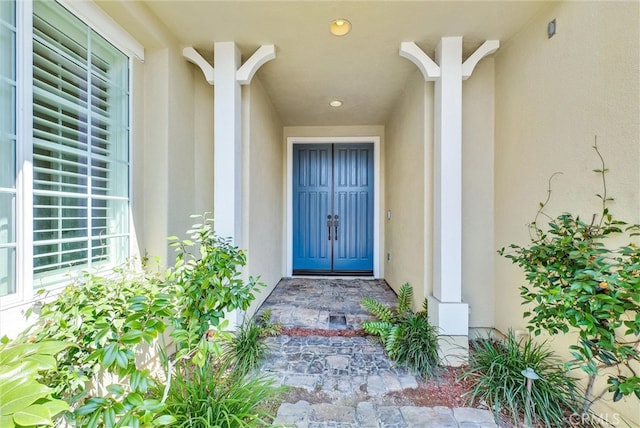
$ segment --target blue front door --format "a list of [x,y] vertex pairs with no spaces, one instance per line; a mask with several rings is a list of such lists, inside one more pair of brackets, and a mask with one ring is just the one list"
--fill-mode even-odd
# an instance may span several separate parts
[[373,144],[354,143],[350,144],[299,144],[293,146],[293,274],[347,274],[370,275],[373,271]]

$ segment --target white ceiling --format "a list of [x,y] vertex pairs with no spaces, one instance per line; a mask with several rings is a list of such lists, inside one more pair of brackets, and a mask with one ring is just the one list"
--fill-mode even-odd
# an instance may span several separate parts
[[[408,77],[417,70],[416,66],[398,55],[400,42],[414,41],[431,56],[440,38],[444,36],[463,36],[465,58],[486,39],[499,39],[503,45],[534,16],[551,5],[549,1],[345,1],[272,1],[268,0],[242,1],[139,0],[171,31],[184,47],[193,45],[206,59],[213,60],[213,42],[236,41],[245,60],[262,44],[275,44],[277,58],[263,65],[257,74],[267,91],[284,125],[383,125],[402,91]],[[145,29],[137,27],[129,0],[103,0],[98,3],[144,43],[154,44]],[[352,32],[345,36],[337,37],[329,33],[330,22],[337,18],[344,18],[352,22]],[[331,99],[341,99],[344,104],[339,109],[328,106]]]

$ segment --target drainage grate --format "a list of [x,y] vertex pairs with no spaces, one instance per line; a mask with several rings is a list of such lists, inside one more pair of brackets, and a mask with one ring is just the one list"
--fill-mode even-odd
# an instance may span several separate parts
[[346,327],[346,316],[343,314],[333,314],[329,315],[329,328],[338,329],[345,329]]

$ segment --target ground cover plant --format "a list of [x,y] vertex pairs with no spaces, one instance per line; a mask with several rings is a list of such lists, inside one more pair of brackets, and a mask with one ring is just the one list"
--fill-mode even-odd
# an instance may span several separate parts
[[[461,379],[472,381],[471,389],[466,393],[470,403],[486,402],[493,411],[497,420],[503,415],[511,419],[516,426],[523,419],[527,426],[538,425],[549,427],[564,426],[566,421],[565,412],[573,412],[577,406],[576,384],[574,378],[568,377],[561,361],[554,356],[544,343],[538,345],[529,337],[520,341],[516,340],[514,332],[510,331],[504,341],[489,337],[477,339],[471,343],[469,362],[469,368],[461,375]],[[533,369],[541,378],[533,382],[530,395],[527,389],[526,379],[521,372],[528,368]]]
[[[615,219],[609,208],[613,200],[608,196],[606,178],[607,168],[597,145],[593,145],[601,166],[593,171],[601,177],[602,190],[597,196],[601,203],[600,212],[585,220],[571,213],[550,216],[544,213],[552,191],[550,187],[547,201],[541,203],[537,214],[530,226],[530,242],[525,245],[512,245],[499,251],[524,271],[527,283],[519,288],[523,303],[531,309],[523,313],[528,320],[530,331],[537,336],[544,332],[553,335],[576,331],[580,340],[569,348],[574,359],[569,362],[567,367],[580,369],[587,375],[588,381],[582,407],[583,412],[588,412],[592,404],[609,393],[614,402],[625,396],[634,396],[640,400],[640,378],[637,371],[640,364],[640,226]],[[606,368],[607,386],[597,392],[596,379]],[[547,223],[543,224],[542,218],[547,218]]]
[[229,369],[224,365],[216,366],[204,365],[203,367],[182,365],[174,376],[166,399],[167,411],[176,418],[172,426],[183,428],[191,427],[196,428],[230,428],[263,425],[267,426],[274,417],[265,409],[261,408],[261,404],[277,395],[278,391],[273,385],[273,381],[263,376],[256,375],[248,376],[240,371]]
[[363,299],[361,304],[375,316],[378,320],[362,322],[362,327],[365,332],[379,336],[389,357],[401,364],[405,365],[424,376],[432,376],[439,364],[437,334],[434,327],[429,324],[428,319],[426,298],[423,303],[423,310],[416,313],[412,311],[413,290],[409,284],[404,284],[400,289],[398,295],[398,303],[396,308],[389,308],[374,299],[368,297]]
[[222,361],[234,361],[235,366],[240,367],[246,372],[253,370],[262,362],[269,352],[268,346],[264,340],[267,337],[276,335],[280,333],[282,328],[280,323],[271,321],[272,309],[266,309],[258,316],[247,318],[231,336],[223,339],[221,357]]

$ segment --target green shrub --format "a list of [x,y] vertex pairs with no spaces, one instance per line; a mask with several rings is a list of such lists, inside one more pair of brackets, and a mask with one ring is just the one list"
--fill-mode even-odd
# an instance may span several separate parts
[[[506,413],[513,421],[516,426],[523,416],[529,427],[533,423],[551,427],[564,426],[566,422],[564,411],[576,409],[577,403],[575,379],[567,376],[561,362],[556,359],[544,343],[539,345],[534,343],[530,337],[518,343],[513,332],[509,331],[506,340],[500,341],[490,338],[481,338],[472,342],[468,370],[460,377],[473,381],[473,388],[467,393],[471,402],[484,401],[495,411],[497,419],[498,412]],[[527,368],[532,368],[541,378],[534,381],[531,394],[531,406],[527,405],[527,395],[526,379],[521,372]]]
[[423,310],[415,314],[411,309],[413,295],[411,286],[405,283],[399,290],[397,307],[395,310],[387,307],[372,298],[364,298],[360,303],[379,320],[362,322],[362,327],[366,333],[380,336],[389,357],[425,376],[431,376],[439,365],[438,346],[438,338],[434,327],[429,324],[427,312],[427,301],[423,301]]
[[247,375],[227,364],[206,364],[202,367],[181,363],[176,368],[176,372],[172,377],[166,400],[167,411],[177,419],[173,426],[183,428],[207,428],[211,427],[222,428],[250,427],[258,425],[268,425],[275,417],[261,406],[278,395],[281,391],[273,386],[273,381],[266,377],[253,374]]
[[235,368],[247,373],[259,365],[268,353],[269,349],[264,339],[269,336],[278,334],[281,328],[280,324],[271,322],[271,309],[263,311],[257,319],[254,317],[247,319],[231,337],[224,340],[222,347],[222,360],[233,362]]
[[227,239],[217,236],[213,229],[213,220],[205,216],[191,216],[202,218],[203,222],[192,226],[191,230],[187,231],[191,239],[181,240],[174,236],[168,238],[177,253],[174,269],[170,271],[169,278],[178,301],[178,311],[174,317],[174,329],[172,336],[178,348],[177,357],[189,356],[195,364],[203,367],[210,353],[219,354],[221,350],[219,338],[223,335],[224,325],[222,325],[226,313],[237,309],[246,310],[255,298],[253,290],[262,284],[252,277],[245,283],[241,277],[242,269],[246,264],[246,254]]
[[[101,423],[108,427],[114,426],[119,420],[160,423],[171,421],[167,418],[155,419],[156,414],[161,412],[162,406],[158,403],[142,399],[154,381],[149,370],[138,366],[136,362],[136,352],[142,344],[150,345],[164,331],[174,310],[172,298],[165,290],[163,282],[157,277],[123,267],[115,270],[111,277],[87,274],[69,286],[53,301],[42,306],[38,321],[21,335],[21,339],[41,343],[51,339],[70,342],[76,344],[57,354],[55,367],[42,374],[43,382],[52,387],[56,396],[68,402],[74,410],[75,423],[82,426],[96,426]],[[116,383],[107,387],[107,396],[88,397],[87,385],[101,374],[116,375]]]
[[[50,386],[51,390],[34,385],[34,390],[42,393],[35,405],[45,405],[51,418],[70,408],[74,414],[66,414],[69,423],[84,427],[157,426],[173,424],[173,416],[164,414],[165,405],[159,395],[154,395],[156,382],[149,369],[138,366],[135,355],[146,350],[140,345],[156,346],[161,353],[166,352],[156,340],[170,324],[175,327],[172,336],[178,348],[176,358],[179,364],[204,366],[211,352],[219,356],[220,347],[219,338],[224,336],[222,319],[226,312],[236,309],[245,310],[254,298],[253,289],[258,283],[252,278],[245,284],[240,277],[240,270],[246,263],[246,255],[227,241],[214,235],[210,220],[206,219],[203,225],[197,225],[189,232],[195,241],[174,239],[178,254],[175,268],[168,271],[166,278],[133,270],[127,266],[116,269],[107,276],[87,273],[62,291],[55,300],[41,306],[39,319],[17,339],[21,342],[45,343],[50,340],[70,342],[76,345],[61,350],[54,361],[51,356],[38,356],[49,364],[37,373],[40,382]],[[104,376],[114,378],[114,384],[104,386],[107,392],[89,397],[87,387]],[[13,409],[2,406],[3,423]],[[25,379],[31,379],[36,375],[27,370]],[[64,399],[70,406],[65,407],[56,399]],[[35,407],[43,418],[45,413],[42,407]]]
[[[536,335],[546,332],[551,335],[577,331],[579,339],[577,344],[569,346],[573,358],[568,367],[580,369],[589,376],[582,409],[586,413],[593,403],[610,391],[614,402],[620,400],[623,396],[634,395],[640,400],[640,378],[632,368],[640,362],[640,238],[640,225],[627,223],[614,219],[607,205],[613,200],[607,195],[606,178],[607,169],[597,146],[593,146],[601,162],[600,168],[594,170],[602,180],[602,193],[597,195],[601,203],[601,212],[586,221],[568,212],[552,218],[543,212],[552,193],[540,206],[537,214],[530,226],[530,242],[523,246],[511,244],[508,251],[503,248],[498,252],[523,269],[527,283],[519,289],[524,304],[531,308],[523,315],[529,319],[529,330]],[[594,389],[599,372],[608,368],[608,386],[599,391]],[[540,224],[539,217],[549,218],[547,225]]]

